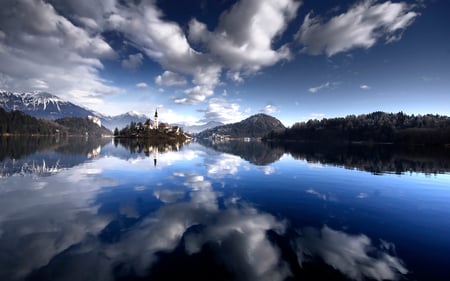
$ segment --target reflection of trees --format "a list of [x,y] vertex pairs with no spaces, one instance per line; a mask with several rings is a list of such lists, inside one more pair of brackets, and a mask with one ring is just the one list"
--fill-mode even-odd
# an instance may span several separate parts
[[18,173],[23,174],[49,175],[57,172],[61,169],[75,166],[87,160],[87,158],[92,158],[98,156],[102,147],[111,140],[110,139],[77,137],[64,138],[46,137],[7,137],[5,138],[0,138],[0,147],[1,145],[0,156],[1,163],[0,170],[0,175],[7,176]]
[[258,141],[247,142],[241,141],[214,142],[205,140],[201,140],[201,144],[214,149],[221,152],[232,154],[239,156],[253,164],[260,165],[267,165],[279,160],[284,153],[283,149],[278,147],[272,148],[265,143]]
[[88,154],[92,155],[96,154],[95,150],[98,150],[98,147],[102,147],[111,142],[111,138],[100,138],[88,137],[90,138],[82,137],[72,137],[70,138],[66,138],[64,142],[55,149],[56,152],[63,154],[71,155],[76,154],[88,155]]
[[146,156],[150,156],[153,152],[155,147],[159,153],[163,153],[171,151],[179,151],[186,142],[170,141],[157,141],[151,139],[137,138],[115,138],[114,141],[115,145],[119,144],[123,146],[124,148],[128,149],[131,154],[139,153],[138,154],[144,153]]
[[372,146],[364,145],[340,145],[313,143],[283,143],[280,147],[297,159],[304,159],[308,162],[337,165],[352,169],[354,168],[375,173],[392,172],[396,173],[409,172],[440,173],[450,171],[450,149],[447,148],[420,146],[403,147],[391,145],[376,145]]
[[13,159],[19,159],[25,156],[38,152],[55,149],[59,146],[58,139],[54,137],[0,137],[0,161],[2,161],[6,158]]
[[310,142],[245,142],[239,141],[217,142],[213,142],[201,140],[201,144],[221,152],[237,155],[250,162],[257,165],[266,165],[279,160],[284,153],[288,153],[297,159],[305,160],[312,163],[330,164],[351,169],[357,169],[374,173],[381,173],[388,172],[399,173],[408,172],[441,173],[450,171],[450,148],[430,146],[408,146],[386,145],[345,144]]
[[63,154],[82,154],[86,155],[98,147],[103,146],[111,140],[108,138],[97,138],[75,137],[45,137],[23,136],[18,137],[0,137],[0,161],[1,161],[7,158],[12,159],[19,159],[38,152],[43,152],[56,151]]

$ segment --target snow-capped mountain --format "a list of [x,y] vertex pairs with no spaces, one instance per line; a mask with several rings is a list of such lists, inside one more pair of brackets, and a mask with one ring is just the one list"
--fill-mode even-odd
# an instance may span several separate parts
[[224,125],[223,123],[215,121],[210,121],[202,125],[181,126],[185,132],[194,133],[194,134],[197,133],[201,132],[205,130],[215,128],[215,127]]
[[144,123],[148,119],[150,119],[151,124],[153,125],[153,121],[149,117],[144,114],[141,114],[134,111],[131,111],[124,114],[113,116],[102,117],[102,124],[107,128],[111,130],[113,130],[116,128],[121,129],[128,125],[133,121],[134,122],[140,122]]
[[44,92],[15,93],[9,91],[0,90],[0,107],[7,111],[18,110],[37,118],[49,119],[53,120],[65,117],[85,117],[92,116],[93,121],[97,121],[98,117],[102,123],[94,122],[97,124],[101,124],[112,131],[116,128],[120,129],[133,122],[144,122],[149,118],[145,115],[132,111],[116,116],[106,116],[97,112],[72,103],[52,94]]
[[49,93],[43,92],[16,93],[0,90],[0,106],[7,111],[18,110],[37,118],[52,119],[52,120],[64,117],[77,117],[98,116],[99,114],[93,111],[74,104]]

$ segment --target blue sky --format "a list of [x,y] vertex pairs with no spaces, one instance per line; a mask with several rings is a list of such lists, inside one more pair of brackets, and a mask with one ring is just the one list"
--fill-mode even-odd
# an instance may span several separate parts
[[450,4],[447,0],[401,1],[365,0],[360,1],[268,0],[211,1],[201,0],[180,1],[176,0],[110,0],[102,1],[80,0],[3,0],[0,5],[0,88],[15,91],[46,91],[107,115],[117,115],[131,110],[150,115],[157,107],[162,121],[195,124],[209,121],[234,122],[260,112],[271,114],[287,125],[312,118],[332,117],[381,111],[418,114],[433,113],[450,115],[450,35],[448,31]]

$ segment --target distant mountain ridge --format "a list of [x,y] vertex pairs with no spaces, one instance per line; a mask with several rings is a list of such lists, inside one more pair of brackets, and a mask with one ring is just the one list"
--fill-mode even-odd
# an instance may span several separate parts
[[[9,112],[16,110],[23,112],[33,117],[51,120],[60,119],[66,117],[81,117],[94,116],[99,118],[103,126],[112,131],[116,128],[121,129],[127,126],[132,122],[137,123],[141,122],[145,123],[148,119],[153,126],[153,117],[133,111],[118,115],[112,116],[107,116],[93,110],[80,106],[47,92],[30,92],[20,93],[4,90],[0,90],[0,107]],[[183,128],[183,131],[196,134],[203,131],[224,125],[223,123],[215,121],[211,121],[201,125],[196,125],[172,124]],[[260,134],[252,134],[253,137]]]
[[205,130],[198,134],[198,138],[207,138],[216,135],[226,136],[232,138],[243,138],[248,137],[253,138],[264,137],[269,133],[273,131],[280,131],[286,128],[281,121],[274,117],[262,113],[251,116],[248,118],[236,123],[219,126],[214,128]]
[[78,117],[97,116],[101,121],[102,125],[111,130],[117,127],[119,129],[124,127],[132,122],[145,122],[149,117],[143,114],[131,111],[117,116],[106,116],[102,114],[67,101],[55,95],[45,92],[38,92],[18,93],[2,90],[0,90],[0,107],[9,112],[14,110],[18,110],[36,118],[40,118],[54,120],[65,117]]
[[205,130],[214,128],[220,126],[224,125],[224,123],[215,121],[210,121],[202,125],[192,125],[188,126],[188,125],[175,124],[183,128],[184,131],[186,132],[195,134],[201,132]]
[[103,117],[98,113],[74,104],[49,93],[44,92],[17,93],[0,90],[0,106],[7,111],[18,110],[37,118],[41,118],[53,120],[64,117],[86,117],[90,115],[92,116]]
[[140,114],[136,112],[132,111],[126,113],[114,116],[105,116],[101,117],[102,123],[107,129],[113,130],[116,128],[121,129],[128,125],[132,122],[138,123],[139,122],[145,123],[147,121],[146,120],[150,119],[150,122],[153,126],[153,122],[151,118],[144,114]]

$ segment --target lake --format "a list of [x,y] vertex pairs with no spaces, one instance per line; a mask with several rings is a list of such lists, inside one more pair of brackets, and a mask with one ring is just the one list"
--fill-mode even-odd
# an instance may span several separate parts
[[450,280],[450,152],[450,148],[398,147],[387,145],[325,145],[301,143],[269,144],[258,142],[191,143],[187,144],[153,144],[140,141],[73,139],[0,138],[0,280],[348,280]]

